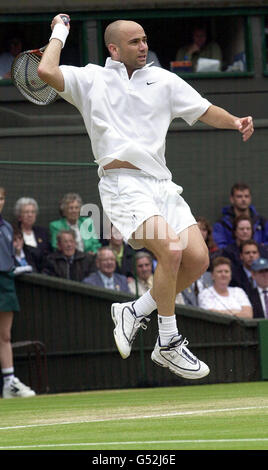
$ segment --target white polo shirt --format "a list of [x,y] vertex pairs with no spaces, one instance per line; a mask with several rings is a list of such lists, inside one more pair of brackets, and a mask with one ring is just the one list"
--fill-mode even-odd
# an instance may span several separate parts
[[243,289],[238,287],[228,287],[228,296],[223,296],[219,295],[213,286],[209,287],[204,289],[198,296],[198,303],[199,307],[208,310],[226,310],[227,312],[231,310],[241,310],[243,306],[252,306],[247,295]]
[[165,154],[165,141],[167,132],[171,122],[175,118],[183,118],[189,125],[193,125],[211,104],[182,79],[173,73],[150,64],[134,71],[129,80],[125,64],[108,58],[104,67],[92,64],[83,67],[65,66],[60,67],[64,77],[65,89],[60,94],[63,98],[75,106],[80,111],[90,138],[95,161],[99,166],[98,176],[103,176],[103,167],[115,159],[131,163],[147,173],[159,179],[171,179],[171,174],[166,165]]

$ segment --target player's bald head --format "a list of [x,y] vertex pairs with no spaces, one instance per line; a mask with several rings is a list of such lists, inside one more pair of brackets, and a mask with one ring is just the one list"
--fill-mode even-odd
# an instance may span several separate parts
[[108,25],[105,30],[104,39],[106,47],[108,47],[108,45],[112,43],[112,44],[119,45],[123,33],[131,30],[138,27],[142,29],[142,27],[137,23],[133,21],[125,20],[116,20]]
[[125,20],[118,20],[111,23],[106,28],[104,37],[106,46],[111,56],[111,60],[120,62],[125,65],[130,78],[134,70],[144,67],[146,64],[148,50],[147,39],[143,27],[139,24],[133,21]]

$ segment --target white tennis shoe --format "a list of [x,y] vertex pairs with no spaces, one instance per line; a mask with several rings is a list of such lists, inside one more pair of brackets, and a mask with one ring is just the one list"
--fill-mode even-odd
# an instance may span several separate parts
[[181,335],[179,336],[174,336],[167,346],[161,346],[159,338],[158,338],[154,349],[152,353],[151,358],[154,362],[160,366],[168,368],[172,372],[179,376],[190,379],[199,379],[208,375],[210,371],[207,365],[192,354],[187,347],[188,343],[186,339],[183,340]]
[[35,396],[35,392],[32,390],[27,386],[21,382],[18,378],[14,377],[12,381],[8,384],[4,384],[2,393],[2,397],[5,398],[26,398]]
[[118,303],[112,304],[111,313],[112,319],[115,325],[114,331],[113,331],[116,344],[120,354],[123,359],[126,359],[130,355],[133,342],[140,328],[144,329],[148,328],[146,323],[150,321],[148,317],[137,318],[134,306],[135,302],[131,301],[131,302],[122,303]]

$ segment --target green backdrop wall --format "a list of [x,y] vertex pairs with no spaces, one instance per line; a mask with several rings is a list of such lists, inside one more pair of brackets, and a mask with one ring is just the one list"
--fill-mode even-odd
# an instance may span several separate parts
[[[100,207],[97,170],[94,166],[90,143],[82,122],[69,104],[59,103],[49,109],[50,116],[29,118],[31,112],[38,112],[27,104],[23,113],[14,113],[17,117],[15,125],[1,129],[0,162],[0,185],[6,186],[7,196],[4,217],[10,221],[14,221],[13,208],[16,200],[22,196],[34,197],[38,202],[40,207],[38,223],[45,226],[59,216],[58,206],[61,198],[66,192],[78,192],[82,197],[84,203],[94,203]],[[249,142],[244,143],[237,132],[212,129],[200,124],[190,127],[179,121],[175,121],[171,126],[167,137],[166,154],[167,163],[173,175],[174,181],[184,187],[183,195],[190,205],[195,215],[204,215],[213,223],[220,215],[222,206],[228,204],[230,189],[235,181],[244,181],[251,185],[254,203],[261,215],[268,216],[267,203],[267,189],[266,178],[268,167],[268,121],[258,118],[255,123],[256,128],[255,133]],[[54,108],[56,117],[61,123],[53,121]],[[61,109],[57,118],[58,107]]]

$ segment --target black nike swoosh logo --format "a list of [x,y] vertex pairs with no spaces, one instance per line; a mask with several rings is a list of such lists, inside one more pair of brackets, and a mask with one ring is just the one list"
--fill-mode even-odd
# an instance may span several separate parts
[[147,85],[150,85],[158,82],[155,81],[151,82],[147,82]]

